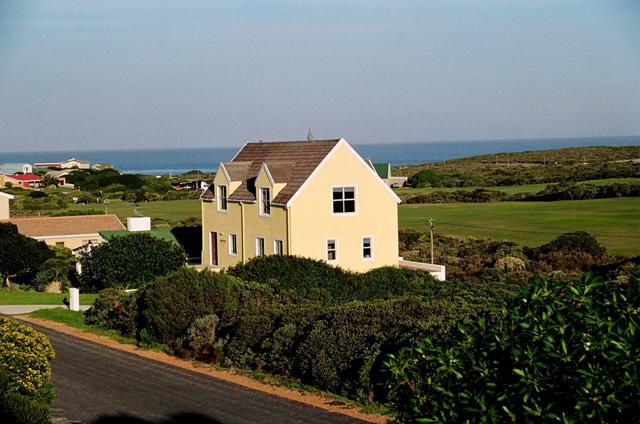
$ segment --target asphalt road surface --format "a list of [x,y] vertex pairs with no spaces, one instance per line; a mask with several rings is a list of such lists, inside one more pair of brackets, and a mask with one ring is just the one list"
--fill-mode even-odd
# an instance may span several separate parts
[[157,424],[280,423],[361,423],[358,420],[252,390],[207,376],[152,361],[124,352],[118,351],[34,325],[39,330],[47,334],[55,349],[57,357],[53,362],[53,380],[57,396],[53,412],[54,420],[59,423],[131,424]]

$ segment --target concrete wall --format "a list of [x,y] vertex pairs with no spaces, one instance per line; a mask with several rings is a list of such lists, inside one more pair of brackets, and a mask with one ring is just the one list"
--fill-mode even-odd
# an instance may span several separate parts
[[[327,260],[327,239],[337,239],[338,260],[333,263],[344,268],[356,271],[363,271],[382,266],[398,266],[398,231],[397,202],[372,169],[345,144],[341,144],[336,147],[335,152],[317,174],[309,180],[307,186],[300,192],[290,208],[291,242],[290,251],[294,254],[323,260]],[[332,188],[338,186],[355,186],[356,210],[355,214],[333,214]],[[373,237],[373,257],[369,259],[363,258],[363,237]]]

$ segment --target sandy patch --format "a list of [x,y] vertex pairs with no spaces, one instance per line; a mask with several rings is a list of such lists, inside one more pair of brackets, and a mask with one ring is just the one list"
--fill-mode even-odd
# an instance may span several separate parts
[[387,423],[389,419],[383,416],[371,414],[352,408],[332,404],[332,400],[314,393],[274,386],[254,380],[248,377],[214,369],[204,364],[200,364],[174,357],[165,353],[141,349],[133,345],[121,343],[104,336],[94,334],[56,322],[39,319],[26,316],[19,316],[15,318],[62,333],[118,350],[126,352],[161,363],[195,372],[265,393],[319,408],[330,412],[344,415],[372,423]]

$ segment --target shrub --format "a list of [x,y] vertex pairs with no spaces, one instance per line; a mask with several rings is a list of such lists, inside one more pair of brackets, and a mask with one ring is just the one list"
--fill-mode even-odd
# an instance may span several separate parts
[[436,186],[440,185],[440,179],[438,175],[434,170],[430,169],[424,169],[419,172],[415,174],[408,179],[408,183],[413,187],[423,187]]
[[49,363],[55,356],[52,346],[46,336],[30,327],[9,319],[0,318],[0,368],[4,369],[8,375],[6,384],[7,388],[29,397],[42,399],[48,402],[52,400],[52,395],[50,383],[51,371]]
[[45,243],[19,234],[15,224],[0,222],[0,264],[0,283],[5,279],[2,277],[17,275],[19,281],[30,281],[39,269],[41,264],[48,259],[53,257],[54,253],[49,249]]
[[626,422],[640,414],[640,282],[637,272],[632,283],[625,287],[614,284],[606,284],[588,277],[568,283],[552,279],[538,279],[501,313],[502,321],[492,322],[489,318],[459,323],[451,329],[451,336],[443,341],[430,337],[390,358],[387,364],[391,377],[388,389],[393,396],[399,420],[406,422],[606,422]]
[[217,328],[219,321],[218,317],[214,313],[200,318],[196,318],[187,331],[185,342],[197,358],[209,361],[216,361],[222,354],[222,348],[224,344],[222,340],[217,338]]
[[543,253],[558,252],[556,251],[567,252],[573,252],[580,251],[595,256],[600,256],[606,252],[606,248],[600,244],[591,234],[583,231],[577,231],[563,234],[547,244],[540,246],[539,250]]
[[138,288],[150,282],[155,278],[175,270],[184,265],[186,260],[185,254],[181,247],[167,241],[159,239],[143,233],[133,233],[125,236],[115,237],[109,242],[96,246],[85,256],[81,258],[83,272],[80,279],[87,290],[95,291],[107,288]]
[[241,303],[261,302],[263,295],[269,296],[258,286],[253,286],[254,292],[249,296],[243,295],[244,283],[229,275],[207,271],[200,272],[184,268],[159,279],[142,291],[140,301],[142,325],[160,344],[173,345],[178,338],[183,336],[196,318],[211,314],[215,314],[222,322],[232,322],[238,314]]
[[18,393],[11,391],[7,391],[2,387],[2,383],[0,380],[0,422],[4,424],[52,424],[51,417],[48,405],[40,403]]
[[115,330],[127,337],[135,337],[137,333],[138,309],[138,292],[132,292],[128,293],[114,289],[106,289],[101,291],[98,297],[94,302],[91,308],[84,313],[85,322],[90,325],[94,325],[102,328]]

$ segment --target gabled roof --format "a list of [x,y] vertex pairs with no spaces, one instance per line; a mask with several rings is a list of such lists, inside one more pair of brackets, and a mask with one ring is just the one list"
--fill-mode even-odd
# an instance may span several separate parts
[[56,217],[35,217],[13,218],[8,221],[18,226],[18,232],[26,236],[33,237],[64,236],[91,234],[96,234],[102,231],[113,230],[121,230],[126,229],[115,215],[111,214],[105,215],[87,215]]
[[390,164],[388,163],[374,163],[373,166],[375,170],[380,177],[381,178],[385,179],[390,177],[390,171],[389,173],[390,168]]
[[228,198],[232,201],[245,201],[252,202],[256,200],[255,189],[255,180],[263,164],[266,165],[272,177],[276,183],[287,183],[272,202],[279,204],[286,204],[318,166],[321,162],[338,143],[340,139],[304,141],[253,142],[245,144],[232,161],[223,164],[228,173],[231,167],[238,168],[237,180],[232,176],[232,180],[241,181],[240,185]]

